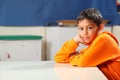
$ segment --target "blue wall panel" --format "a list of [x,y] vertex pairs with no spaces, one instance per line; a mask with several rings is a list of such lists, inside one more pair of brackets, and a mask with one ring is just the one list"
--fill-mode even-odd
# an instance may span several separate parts
[[43,7],[42,9],[43,5],[42,4],[43,0],[0,0],[0,25],[4,25],[8,26],[6,25],[13,26],[29,26],[40,25],[44,25],[43,22],[44,24],[43,19],[42,11]]
[[105,19],[109,19],[111,21],[110,25],[113,25],[120,24],[120,16],[117,12],[116,5],[116,1],[114,0],[90,0],[88,3],[88,0],[0,0],[0,25],[3,26],[44,26],[48,24],[55,23],[56,23],[56,20],[63,20],[76,19],[80,12],[81,11],[87,8],[93,7],[99,9],[103,15]]

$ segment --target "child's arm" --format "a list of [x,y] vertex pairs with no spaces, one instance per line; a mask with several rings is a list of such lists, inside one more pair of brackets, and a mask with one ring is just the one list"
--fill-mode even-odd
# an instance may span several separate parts
[[70,55],[75,54],[76,54],[76,49],[79,45],[72,39],[71,40],[64,43],[62,47],[57,53],[54,58],[55,61],[58,62],[69,62],[70,60]]
[[100,64],[105,62],[106,61],[114,59],[118,57],[119,55],[120,57],[120,50],[116,42],[115,41],[110,35],[106,34],[101,34],[103,35],[98,36],[86,51],[82,54],[78,55],[74,55],[70,57],[70,62],[72,65],[81,66],[98,66]]

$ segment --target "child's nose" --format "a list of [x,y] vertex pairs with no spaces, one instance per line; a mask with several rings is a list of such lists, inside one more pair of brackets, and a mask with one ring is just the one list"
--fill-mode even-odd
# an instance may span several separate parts
[[86,29],[84,29],[83,33],[86,34],[88,34],[88,30]]

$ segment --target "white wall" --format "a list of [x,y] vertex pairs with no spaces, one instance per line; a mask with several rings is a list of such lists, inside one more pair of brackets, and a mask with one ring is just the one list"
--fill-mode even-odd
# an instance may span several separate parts
[[40,35],[44,36],[45,34],[45,27],[38,27],[40,26],[36,27],[32,26],[34,27],[8,27],[6,26],[2,27],[1,25],[0,30],[0,35],[26,35],[24,34],[29,35]]
[[[76,30],[77,30],[76,28],[72,27],[48,27],[42,26],[26,27],[14,27],[10,26],[12,27],[3,26],[5,27],[1,26],[0,29],[0,35],[39,35],[43,36],[42,43],[42,60],[53,60],[54,55],[58,49],[62,46],[63,42],[64,42],[69,39],[73,37],[77,32]],[[107,30],[114,33],[117,37],[120,43],[120,26],[114,26],[112,29],[111,26],[107,26],[109,27],[105,27],[104,30]]]

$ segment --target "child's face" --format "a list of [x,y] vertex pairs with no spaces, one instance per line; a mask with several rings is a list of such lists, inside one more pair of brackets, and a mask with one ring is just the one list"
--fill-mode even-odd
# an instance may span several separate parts
[[84,42],[87,44],[89,44],[94,40],[98,33],[100,29],[99,30],[99,26],[98,28],[94,22],[87,19],[82,19],[84,20],[80,20],[78,23],[79,34]]

